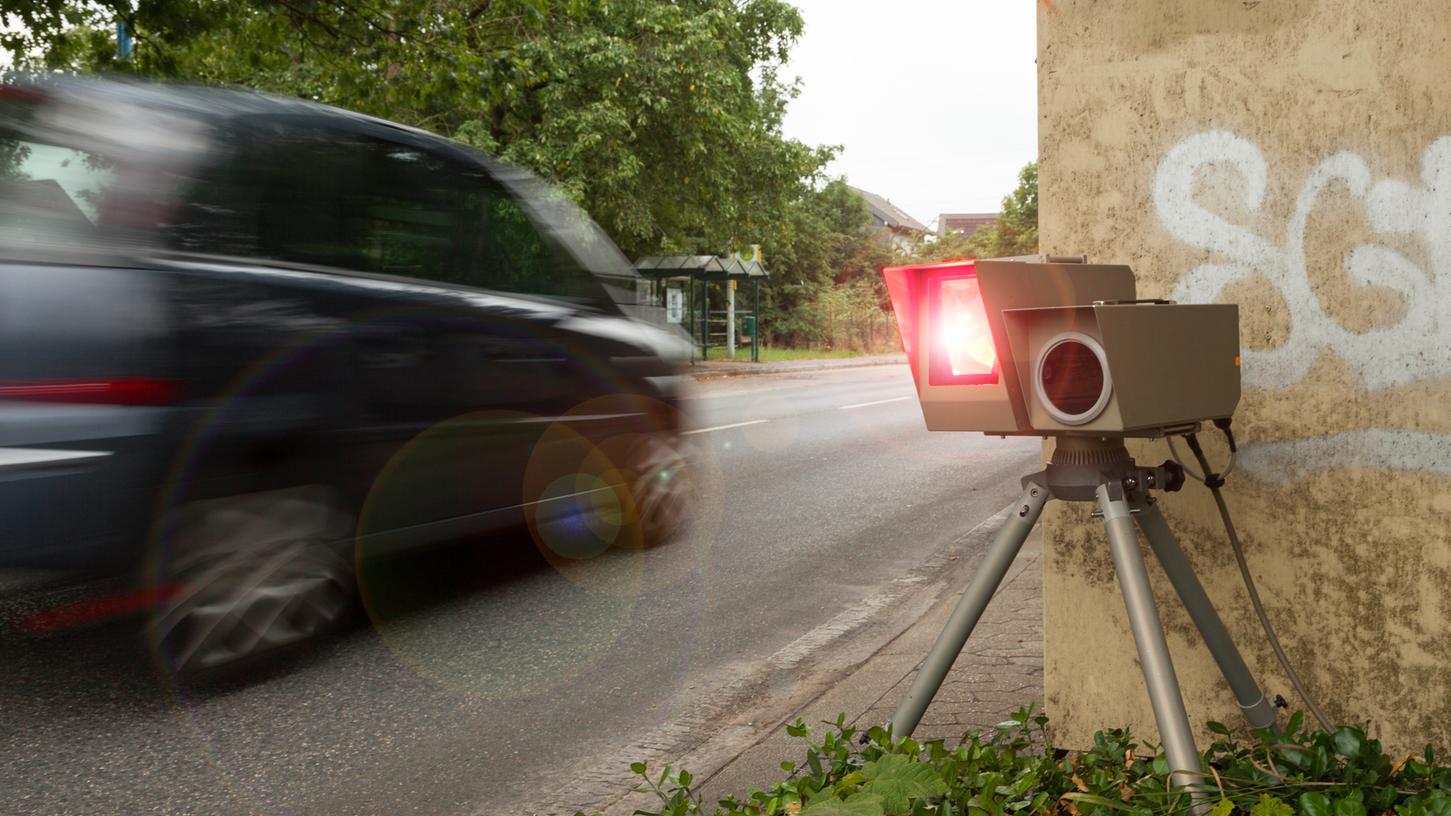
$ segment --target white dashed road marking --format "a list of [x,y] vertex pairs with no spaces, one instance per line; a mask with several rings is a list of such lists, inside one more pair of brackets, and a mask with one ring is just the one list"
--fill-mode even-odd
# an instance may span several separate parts
[[848,410],[878,405],[903,401],[913,399],[915,395],[910,395],[893,398],[873,401],[843,406],[839,406],[840,410]]
[[765,423],[771,421],[764,419],[754,420],[700,429],[694,429],[682,432],[681,435],[691,435],[748,426]]

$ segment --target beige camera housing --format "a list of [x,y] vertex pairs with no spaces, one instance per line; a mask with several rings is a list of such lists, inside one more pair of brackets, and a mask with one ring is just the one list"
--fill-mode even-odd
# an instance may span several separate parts
[[[1232,414],[1240,398],[1238,312],[1236,305],[1188,305],[1136,300],[1134,278],[1129,266],[1090,264],[1043,258],[973,261],[884,269],[909,357],[924,418],[929,430],[972,431],[1001,435],[1160,436]],[[959,376],[945,369],[946,352],[938,323],[944,280],[969,291],[972,277],[996,354],[993,372]]]

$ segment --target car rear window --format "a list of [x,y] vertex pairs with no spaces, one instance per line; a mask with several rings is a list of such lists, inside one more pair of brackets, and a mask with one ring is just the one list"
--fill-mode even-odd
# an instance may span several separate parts
[[114,185],[116,178],[115,163],[102,155],[72,148],[25,139],[0,132],[0,244],[23,244],[36,245],[90,242],[97,234],[105,192]]
[[0,250],[101,249],[114,252],[126,246],[147,242],[153,229],[175,203],[173,194],[189,163],[204,150],[204,141],[194,122],[110,100],[63,101],[40,92],[0,84]]

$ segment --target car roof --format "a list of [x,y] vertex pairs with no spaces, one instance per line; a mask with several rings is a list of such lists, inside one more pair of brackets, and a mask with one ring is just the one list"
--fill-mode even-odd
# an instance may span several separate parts
[[120,77],[96,78],[49,76],[21,77],[14,86],[60,101],[82,104],[121,106],[178,115],[216,126],[224,125],[233,120],[269,115],[285,115],[311,118],[321,123],[325,122],[366,129],[386,128],[440,145],[461,146],[450,140],[425,130],[313,101],[271,94],[240,87],[219,87],[179,82],[152,82]]

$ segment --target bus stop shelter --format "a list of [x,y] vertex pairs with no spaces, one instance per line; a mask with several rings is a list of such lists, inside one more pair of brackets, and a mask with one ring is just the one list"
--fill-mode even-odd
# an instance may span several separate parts
[[[681,288],[685,291],[686,305],[681,321],[686,326],[703,359],[707,359],[714,335],[734,337],[734,322],[738,317],[742,320],[751,339],[751,360],[759,363],[760,331],[760,284],[769,274],[758,260],[703,255],[679,255],[675,256],[651,256],[639,259],[635,265],[641,275],[658,283],[657,290],[664,306],[668,288]],[[729,296],[727,308],[711,312],[709,284],[723,281],[734,291],[742,281],[749,282],[752,288],[752,308],[749,313],[734,309],[734,295]],[[712,330],[712,321],[721,326],[719,333]]]

